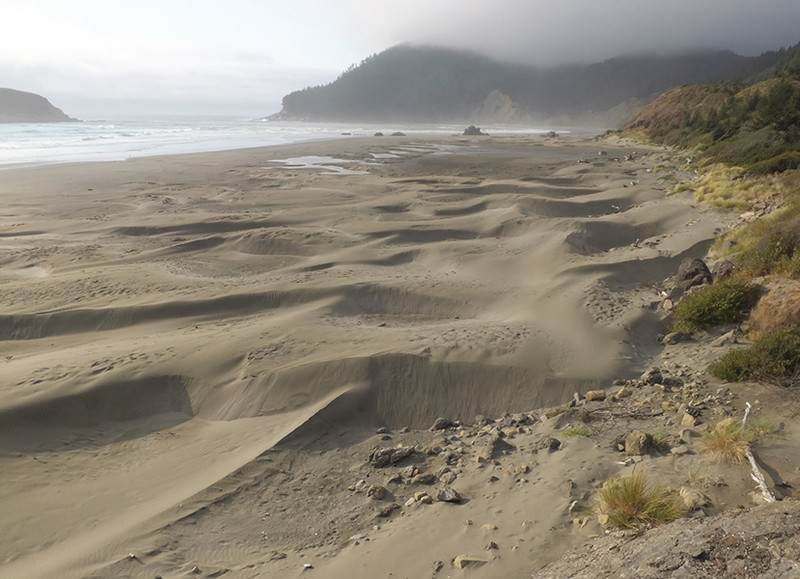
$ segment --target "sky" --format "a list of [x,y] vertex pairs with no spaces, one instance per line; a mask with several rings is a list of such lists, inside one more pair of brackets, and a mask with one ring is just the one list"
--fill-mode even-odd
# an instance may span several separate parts
[[800,43],[800,0],[183,0],[0,0],[0,86],[39,93],[70,115],[86,119],[119,116],[168,114],[262,116],[279,111],[282,96],[292,91],[332,81],[349,66],[401,42],[467,49],[500,59],[541,66],[602,60],[626,54],[676,52],[697,48],[726,48],[747,56]]

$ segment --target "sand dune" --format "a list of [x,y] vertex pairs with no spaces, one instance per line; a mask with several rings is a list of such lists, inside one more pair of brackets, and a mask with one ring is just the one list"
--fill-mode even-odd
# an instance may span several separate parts
[[[559,404],[610,379],[631,375],[652,352],[659,317],[647,305],[657,297],[648,285],[671,274],[684,256],[703,256],[716,231],[727,226],[730,217],[694,206],[687,197],[667,195],[652,167],[667,153],[637,147],[638,157],[625,159],[635,148],[578,138],[428,139],[418,137],[352,140],[89,165],[64,165],[5,171],[0,186],[4,207],[0,220],[0,339],[4,378],[0,384],[0,484],[5,513],[1,519],[0,574],[11,577],[110,576],[134,543],[166,529],[176,529],[244,472],[258,471],[265,452],[298,444],[336,449],[337,433],[347,432],[350,445],[380,426],[426,428],[438,415],[464,419]],[[330,157],[321,163],[347,168],[342,172],[280,162],[305,156]],[[244,577],[248,554],[223,550],[213,556],[232,557]],[[157,550],[163,564],[176,545]]]

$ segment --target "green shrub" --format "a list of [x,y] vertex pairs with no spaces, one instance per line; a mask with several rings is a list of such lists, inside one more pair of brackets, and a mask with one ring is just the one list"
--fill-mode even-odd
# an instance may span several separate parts
[[608,525],[620,528],[634,528],[643,525],[657,525],[667,523],[677,519],[685,514],[686,508],[682,499],[661,484],[649,482],[643,474],[635,472],[629,476],[608,480],[599,491],[596,508],[599,513],[608,516]]
[[737,323],[745,320],[757,301],[761,290],[759,286],[734,278],[730,278],[703,288],[683,298],[677,305],[673,311],[672,331],[690,332],[725,323]]
[[563,436],[568,438],[581,437],[591,437],[592,433],[587,426],[580,425],[578,426],[566,428],[563,432]]
[[794,276],[800,274],[800,216],[784,221],[778,221],[762,233],[761,238],[748,249],[742,253],[740,260],[742,267],[752,275],[765,275],[778,272],[785,273]]
[[731,350],[709,366],[709,371],[713,376],[729,382],[738,382],[751,380],[777,382],[786,385],[795,385],[800,375],[800,325],[778,329],[766,334],[747,347]]
[[781,173],[789,170],[793,170],[800,167],[800,152],[793,151],[786,152],[769,159],[752,164],[747,169],[748,173],[764,175],[765,174]]

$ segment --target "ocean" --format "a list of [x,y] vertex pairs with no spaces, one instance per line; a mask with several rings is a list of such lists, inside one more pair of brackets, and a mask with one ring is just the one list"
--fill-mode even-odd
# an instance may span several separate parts
[[[67,162],[116,161],[137,157],[226,150],[373,134],[379,131],[385,134],[400,131],[406,134],[425,133],[457,134],[464,130],[464,125],[424,125],[392,124],[380,125],[329,123],[311,123],[272,121],[226,117],[165,117],[161,118],[134,118],[115,120],[96,120],[60,123],[26,123],[0,124],[0,170],[14,167]],[[505,127],[484,127],[492,134],[527,133],[547,132],[536,128]]]

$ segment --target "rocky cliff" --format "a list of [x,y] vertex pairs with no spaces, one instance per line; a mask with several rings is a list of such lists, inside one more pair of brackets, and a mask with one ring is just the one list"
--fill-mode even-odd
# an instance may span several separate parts
[[61,110],[53,105],[45,98],[37,94],[6,88],[0,88],[0,123],[33,122],[63,122],[77,120],[68,116]]

